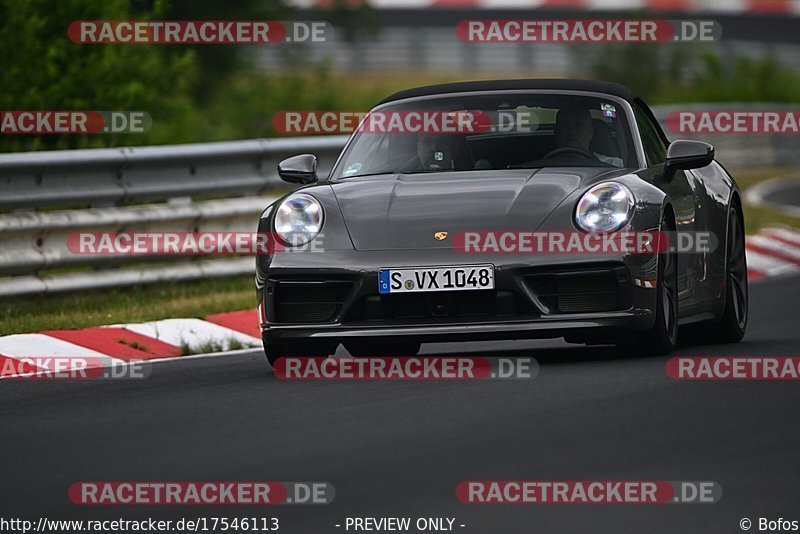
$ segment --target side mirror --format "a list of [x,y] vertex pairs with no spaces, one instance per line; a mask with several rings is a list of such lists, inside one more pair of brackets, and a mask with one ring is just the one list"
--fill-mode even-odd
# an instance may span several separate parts
[[309,184],[317,182],[318,178],[316,173],[317,159],[315,155],[309,154],[303,154],[285,159],[278,164],[278,175],[286,182],[298,184]]
[[665,176],[669,179],[673,176],[676,170],[680,169],[684,170],[701,168],[711,164],[714,159],[715,151],[712,145],[704,142],[692,140],[676,140],[669,144],[666,156],[665,169]]

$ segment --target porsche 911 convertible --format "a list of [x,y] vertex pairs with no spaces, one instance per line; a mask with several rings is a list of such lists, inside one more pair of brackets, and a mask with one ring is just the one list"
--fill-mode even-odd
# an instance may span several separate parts
[[[406,113],[425,111],[481,117],[482,128],[419,133],[359,129],[349,139],[328,177],[317,177],[315,155],[304,154],[281,161],[278,171],[285,181],[302,186],[266,207],[258,231],[274,236],[285,248],[257,257],[256,283],[265,352],[270,363],[283,356],[319,356],[332,354],[340,343],[354,356],[409,356],[417,353],[422,342],[463,341],[563,337],[567,342],[624,345],[646,353],[665,354],[676,345],[679,328],[699,332],[703,340],[735,343],[743,337],[747,320],[748,298],[741,192],[732,177],[715,159],[712,145],[696,140],[668,140],[648,106],[628,89],[613,83],[569,80],[509,80],[455,83],[406,90],[384,99],[370,113]],[[651,252],[594,250],[590,253],[535,251],[512,253],[491,248],[469,253],[455,244],[461,235],[501,231],[558,235],[645,232],[715,235],[718,244],[710,250],[684,250],[672,246]]]

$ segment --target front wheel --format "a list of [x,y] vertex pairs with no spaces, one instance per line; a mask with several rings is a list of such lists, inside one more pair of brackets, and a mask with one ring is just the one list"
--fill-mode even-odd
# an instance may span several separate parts
[[[658,274],[656,282],[657,296],[655,310],[655,321],[652,329],[639,337],[638,347],[646,354],[659,355],[669,354],[676,345],[678,337],[678,303],[677,270],[677,252],[668,250],[658,256]],[[673,230],[670,220],[666,218],[661,223],[662,231],[669,231]]]

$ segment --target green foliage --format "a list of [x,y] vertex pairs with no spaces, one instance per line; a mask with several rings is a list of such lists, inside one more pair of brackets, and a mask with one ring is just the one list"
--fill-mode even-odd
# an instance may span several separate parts
[[689,77],[688,83],[672,87],[672,91],[661,91],[658,95],[660,102],[680,102],[684,101],[715,102],[733,101],[746,102],[800,102],[800,78],[794,70],[781,64],[772,57],[757,59],[749,57],[741,57],[730,63],[724,62],[719,56],[706,52],[700,57],[696,67]]
[[[28,150],[185,143],[277,135],[272,126],[272,117],[277,111],[300,109],[342,109],[365,110],[395,88],[383,89],[367,82],[364,90],[352,79],[333,79],[326,61],[311,65],[300,54],[284,50],[287,66],[276,73],[256,71],[248,65],[240,45],[83,45],[70,42],[66,29],[74,20],[221,19],[256,19],[285,20],[290,13],[280,0],[228,0],[223,17],[217,0],[150,0],[31,0],[23,2],[0,0],[0,50],[14,52],[3,57],[0,72],[0,110],[93,110],[147,111],[153,120],[150,131],[143,134],[38,135],[8,135],[0,137],[0,152]],[[338,2],[330,17],[343,20],[352,15],[345,26],[355,28],[370,24],[370,9],[352,9]]]
[[30,150],[46,148],[76,148],[122,144],[160,143],[173,139],[176,133],[171,127],[175,120],[192,109],[191,90],[197,79],[196,59],[191,51],[148,45],[97,45],[72,43],[67,36],[67,28],[73,20],[162,19],[167,7],[163,0],[156,0],[149,9],[132,9],[143,3],[130,0],[29,0],[22,2],[11,0],[0,0],[0,50],[4,51],[0,73],[0,110],[104,110],[147,111],[153,119],[153,128],[149,134],[131,134],[114,137],[106,135],[52,135],[0,136],[0,150]]
[[[652,67],[659,65],[659,45],[636,43],[635,45],[627,44],[583,45],[572,49],[580,52],[582,59],[588,63],[587,69],[591,78],[621,83],[643,97],[653,94],[658,88],[660,81],[657,76],[651,75]],[[642,74],[646,69],[647,75]]]
[[382,98],[394,90],[390,82],[382,84],[356,78],[345,78],[333,75],[325,62],[316,65],[299,63],[278,73],[261,73],[239,72],[232,75],[204,110],[204,131],[201,135],[206,139],[215,140],[239,138],[281,136],[273,127],[272,119],[277,112],[292,110],[333,110],[366,111]]
[[617,82],[628,86],[651,104],[690,102],[800,102],[800,76],[792,69],[782,64],[773,57],[755,58],[746,56],[733,59],[727,59],[707,49],[691,44],[656,45],[628,43],[624,44],[611,44],[583,51],[588,64],[587,68],[594,78]]
[[[0,152],[9,151],[182,143],[276,136],[271,119],[280,110],[342,110],[365,111],[389,93],[408,87],[459,79],[456,74],[398,73],[391,75],[358,72],[335,73],[330,70],[330,59],[315,63],[309,62],[302,46],[281,48],[285,64],[277,71],[264,71],[248,63],[258,49],[231,45],[78,45],[67,39],[67,28],[73,20],[175,19],[257,19],[286,20],[291,15],[281,0],[226,0],[223,16],[215,0],[161,0],[0,0],[0,49],[5,52],[0,62],[0,110],[53,110],[146,111],[152,118],[152,129],[146,134],[125,134],[0,136]],[[750,101],[800,102],[800,78],[796,72],[772,59],[723,58],[695,44],[615,44],[574,46],[581,76],[620,82],[629,86],[651,103]],[[369,39],[377,29],[376,15],[369,7],[353,7],[345,0],[335,0],[325,17],[351,39]]]
[[[286,20],[291,14],[281,0],[227,0],[223,3],[218,0],[170,0],[165,19],[175,20]],[[235,44],[218,44],[211,46],[204,44],[183,46],[169,49],[190,50],[195,54],[202,77],[202,82],[195,85],[195,98],[204,99],[211,97],[221,84],[225,83],[228,75],[235,71],[246,67],[247,63],[240,52],[243,47]],[[220,15],[222,5],[224,14]]]
[[374,9],[366,2],[362,3],[354,2],[347,0],[334,0],[328,10],[326,18],[333,26],[343,30],[345,40],[352,42],[365,37],[374,36],[379,28],[378,16]]

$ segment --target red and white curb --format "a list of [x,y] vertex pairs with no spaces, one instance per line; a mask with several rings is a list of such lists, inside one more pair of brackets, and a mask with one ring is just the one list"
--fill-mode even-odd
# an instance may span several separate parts
[[257,312],[253,309],[207,316],[204,320],[194,318],[178,319],[168,319],[138,324],[128,324],[94,327],[75,330],[56,330],[30,334],[19,334],[0,337],[0,379],[17,375],[23,363],[31,360],[51,358],[71,358],[88,360],[94,365],[107,365],[182,357],[201,352],[221,352],[239,348],[253,348],[261,346]]
[[[145,323],[112,325],[73,330],[55,330],[38,333],[0,336],[0,378],[12,377],[22,360],[41,358],[84,358],[107,365],[134,361],[171,359],[204,352],[222,352],[240,348],[253,348],[262,346],[256,309],[207,316],[202,320],[197,318],[167,319]],[[800,231],[787,228],[769,228],[747,238],[746,249],[748,268],[748,279],[755,280],[800,271]],[[649,280],[635,280],[636,285],[643,287],[655,287],[657,282]]]
[[767,228],[754,235],[748,237],[746,243],[746,251],[748,270],[748,279],[752,280],[785,274],[794,273],[800,270],[800,231],[788,228]]

